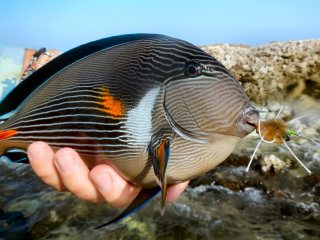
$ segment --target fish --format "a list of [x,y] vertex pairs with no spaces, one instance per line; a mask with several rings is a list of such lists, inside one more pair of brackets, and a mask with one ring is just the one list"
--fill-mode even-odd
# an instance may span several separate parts
[[106,163],[112,166],[123,178],[142,189],[138,195],[128,207],[118,216],[97,228],[116,222],[143,206],[160,192],[161,196],[161,213],[165,208],[167,186],[195,178],[214,168],[228,157],[240,139],[255,130],[259,119],[259,113],[253,106],[241,85],[218,60],[194,45],[185,41],[163,35],[142,33],[115,36],[91,42],[72,49],[60,55],[29,76],[7,95],[0,104],[0,154],[10,157],[14,161],[28,162],[27,158],[21,158],[21,153],[25,152],[29,144],[35,141],[46,141],[56,152],[59,148],[68,147],[75,149],[90,168],[98,164]]

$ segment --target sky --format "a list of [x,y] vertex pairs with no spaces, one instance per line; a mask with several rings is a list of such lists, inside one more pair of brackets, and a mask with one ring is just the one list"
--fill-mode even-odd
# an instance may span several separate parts
[[91,41],[111,36],[129,33],[159,33],[182,39],[197,45],[220,43],[259,45],[274,41],[282,41],[320,38],[320,0],[274,0],[262,1],[244,0],[240,1],[222,0],[157,0],[89,0],[57,0],[53,1],[35,0],[0,0],[0,44],[33,48],[37,49],[43,47],[64,51],[85,43]]

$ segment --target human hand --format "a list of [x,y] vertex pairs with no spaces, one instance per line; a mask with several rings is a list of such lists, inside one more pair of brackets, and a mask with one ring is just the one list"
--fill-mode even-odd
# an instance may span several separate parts
[[[106,164],[101,164],[96,166],[90,170],[83,161],[75,150],[68,148],[62,148],[55,153],[47,143],[43,142],[33,142],[28,149],[28,155],[32,169],[44,182],[59,191],[70,191],[76,196],[84,200],[95,202],[101,202],[105,201],[114,207],[124,207],[130,204],[137,195],[140,189],[138,187],[131,184],[124,179],[110,166]],[[188,185],[188,181],[174,185],[168,187],[167,192],[167,201],[175,201],[185,189]]]

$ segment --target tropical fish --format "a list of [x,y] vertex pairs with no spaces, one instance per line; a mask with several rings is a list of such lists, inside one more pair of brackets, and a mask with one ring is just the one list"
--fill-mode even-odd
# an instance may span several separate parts
[[132,34],[112,37],[92,42],[73,49],[59,56],[32,74],[13,90],[0,104],[0,140],[0,153],[14,158],[17,154],[16,149],[26,150],[29,144],[35,141],[46,141],[55,150],[64,147],[70,147],[78,151],[89,167],[101,163],[107,163],[114,167],[125,179],[142,188],[137,197],[122,214],[101,227],[119,220],[141,206],[161,191],[161,208],[163,213],[165,204],[167,185],[173,184],[197,177],[213,168],[223,161],[233,150],[238,141],[256,128],[259,118],[259,113],[252,105],[240,84],[220,62],[197,47],[187,42],[162,35],[148,34]]

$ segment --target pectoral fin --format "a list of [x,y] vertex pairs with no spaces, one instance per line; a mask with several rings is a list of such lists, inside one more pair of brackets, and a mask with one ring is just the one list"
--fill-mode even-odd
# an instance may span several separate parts
[[168,161],[170,157],[170,145],[173,138],[173,134],[170,130],[170,132],[165,131],[161,131],[161,133],[155,136],[152,141],[151,145],[149,149],[149,155],[150,155],[152,159],[153,167],[157,180],[157,181],[161,188],[161,214],[163,214],[165,206],[166,199],[167,193],[167,183],[166,172]]
[[106,226],[119,221],[124,218],[143,207],[145,205],[154,197],[161,191],[160,187],[155,187],[157,188],[147,189],[142,189],[139,193],[138,195],[132,202],[121,214],[117,216],[113,219],[106,223],[99,226],[95,227],[95,229],[98,229]]

